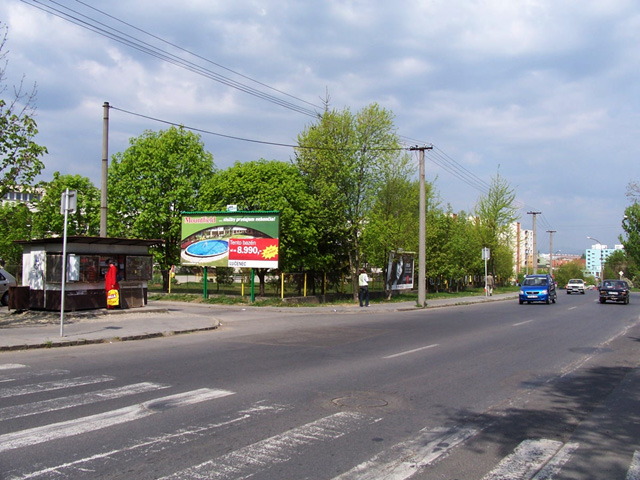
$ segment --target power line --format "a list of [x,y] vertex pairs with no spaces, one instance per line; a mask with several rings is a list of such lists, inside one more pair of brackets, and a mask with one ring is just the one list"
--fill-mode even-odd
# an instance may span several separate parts
[[[20,0],[24,3],[97,34],[115,41],[140,52],[187,70],[253,96],[288,109],[315,118],[319,117],[317,111],[290,102],[231,79],[186,59],[168,52],[158,47],[112,27],[95,19],[52,0],[48,0],[61,8],[56,8],[44,4],[38,0]],[[304,101],[244,76],[243,77],[266,87],[312,106],[309,102]],[[203,58],[179,47],[175,47],[199,58]],[[204,59],[209,63],[219,66],[214,62]],[[160,40],[172,46],[174,45],[161,39]],[[236,74],[237,72],[221,67]],[[154,38],[160,38],[149,34]],[[132,26],[137,30],[145,32]]]
[[[299,149],[314,150],[339,151],[344,151],[349,149],[331,147],[313,146],[307,145],[291,144],[259,140],[229,135],[186,125],[135,112],[109,105],[110,109],[130,115],[164,124],[187,129],[188,130],[204,134],[211,135],[234,140],[259,144]],[[411,150],[408,148],[379,148],[371,147],[367,150],[374,151],[392,151]],[[351,149],[354,151],[360,150],[358,149]]]

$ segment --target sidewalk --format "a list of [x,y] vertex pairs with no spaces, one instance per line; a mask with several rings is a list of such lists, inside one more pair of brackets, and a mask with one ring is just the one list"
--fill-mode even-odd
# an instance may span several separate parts
[[[193,304],[177,302],[151,301],[147,306],[128,310],[98,310],[74,312],[65,312],[61,333],[60,312],[29,311],[21,313],[8,311],[6,307],[0,308],[0,352],[17,350],[60,347],[137,340],[212,330],[220,326],[222,314],[236,312],[247,318],[258,316],[262,318],[277,317],[286,314],[338,314],[377,313],[418,310],[414,302],[385,303],[373,303],[367,308],[354,304],[284,307],[274,307],[230,306],[210,304]],[[427,309],[449,306],[513,299],[517,298],[517,292],[486,297],[481,296],[431,300],[427,301]]]

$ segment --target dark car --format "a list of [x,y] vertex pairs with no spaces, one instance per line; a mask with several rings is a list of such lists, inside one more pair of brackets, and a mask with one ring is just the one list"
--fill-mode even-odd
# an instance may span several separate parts
[[556,303],[557,296],[557,292],[554,279],[549,274],[541,274],[539,275],[529,275],[525,276],[520,289],[519,296],[519,303],[522,304],[525,302],[529,303],[533,302]]
[[604,303],[608,300],[610,301],[621,302],[625,304],[629,304],[630,296],[629,284],[623,280],[609,279],[611,280],[604,280],[599,287],[599,299],[600,303]]

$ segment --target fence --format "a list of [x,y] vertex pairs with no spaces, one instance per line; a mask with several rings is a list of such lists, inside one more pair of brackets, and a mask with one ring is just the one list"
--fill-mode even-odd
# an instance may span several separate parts
[[[303,297],[332,294],[353,295],[353,285],[350,276],[342,274],[327,274],[323,272],[276,272],[266,274],[264,278],[264,293],[260,293],[260,280],[256,273],[254,280],[254,294],[267,297]],[[207,270],[207,294],[222,295],[234,295],[249,296],[251,292],[251,269],[241,269],[239,272],[224,268],[212,268]],[[194,267],[179,267],[171,279],[170,286],[171,293],[203,294],[204,290],[204,272],[202,268]],[[384,292],[384,283],[382,273],[372,273],[369,285],[370,292]],[[153,280],[149,285],[149,290],[159,292],[163,290],[162,274],[161,270],[154,270]]]

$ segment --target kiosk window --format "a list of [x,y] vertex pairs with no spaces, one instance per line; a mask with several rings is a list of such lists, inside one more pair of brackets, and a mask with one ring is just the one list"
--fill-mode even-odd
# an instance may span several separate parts
[[151,256],[126,256],[126,280],[131,281],[147,281],[152,279],[152,275],[153,261]]

